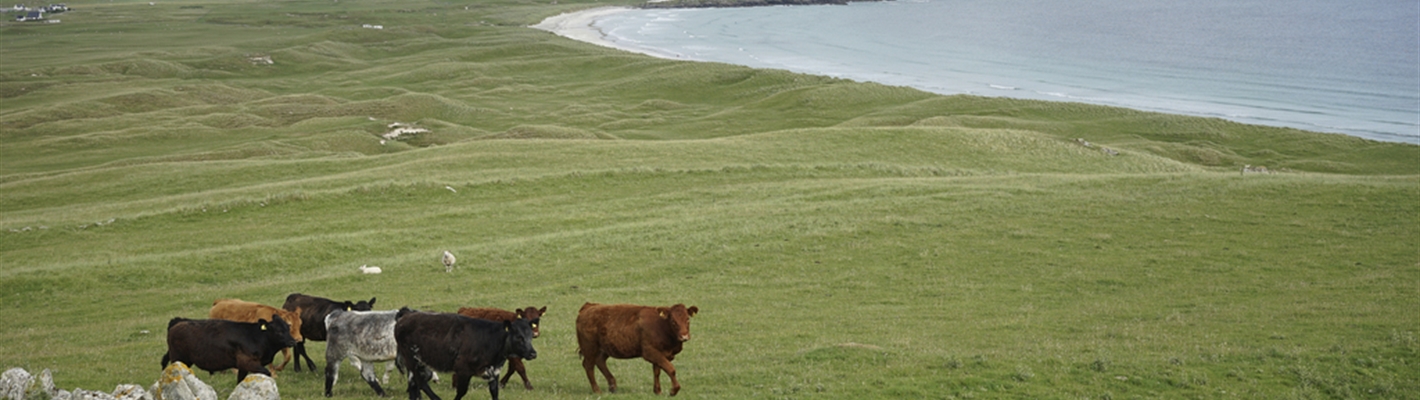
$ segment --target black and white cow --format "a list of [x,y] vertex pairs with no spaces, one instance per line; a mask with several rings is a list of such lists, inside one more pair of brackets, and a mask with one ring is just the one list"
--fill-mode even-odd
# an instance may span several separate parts
[[455,400],[462,400],[468,390],[470,379],[475,376],[483,377],[487,382],[492,399],[497,400],[500,386],[498,381],[500,370],[509,356],[516,356],[526,360],[534,360],[537,354],[531,343],[532,331],[530,323],[523,319],[500,322],[477,319],[456,314],[416,312],[401,310],[396,316],[395,334],[399,366],[408,369],[409,382],[407,391],[411,400],[419,400],[421,391],[434,400],[441,400],[428,385],[433,371],[452,371],[456,395]]
[[[289,311],[301,310],[302,325],[299,331],[305,340],[325,341],[327,336],[324,322],[327,315],[334,310],[356,311],[371,311],[376,299],[372,297],[369,301],[362,300],[357,302],[347,301],[339,302],[324,298],[297,293],[291,293],[287,298],[282,308]],[[307,353],[304,340],[294,347],[295,368],[296,372],[301,372],[301,358],[305,358],[307,364],[312,372],[317,371],[314,362]]]
[[297,343],[291,335],[289,325],[278,316],[269,321],[261,320],[251,323],[212,319],[206,320],[196,320],[177,318],[170,320],[167,332],[167,351],[162,359],[162,367],[166,368],[170,362],[177,361],[211,372],[233,368],[238,370],[237,379],[239,383],[250,373],[272,374],[265,366],[271,363],[275,356],[281,349],[293,346]]

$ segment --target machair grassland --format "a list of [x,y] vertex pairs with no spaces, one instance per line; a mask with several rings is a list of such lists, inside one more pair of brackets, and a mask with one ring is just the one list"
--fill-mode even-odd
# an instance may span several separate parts
[[[461,306],[548,306],[537,359],[527,363],[535,391],[511,385],[505,399],[651,398],[651,367],[642,360],[611,361],[621,392],[592,397],[577,356],[572,322],[582,302],[698,305],[690,341],[675,363],[687,398],[1090,398],[1420,398],[1420,146],[1087,105],[931,94],[904,88],[726,65],[662,60],[581,43],[525,27],[561,12],[628,1],[277,0],[76,2],[59,24],[0,22],[0,368],[52,369],[59,387],[106,391],[120,383],[152,384],[159,376],[166,322],[176,316],[204,318],[214,298],[235,297],[279,306],[290,292],[449,312]],[[276,377],[285,399],[321,398],[322,376],[288,368]],[[335,390],[338,399],[375,396],[347,363]],[[379,141],[394,121],[432,130],[408,140]],[[234,374],[199,375],[225,397],[234,386]],[[461,260],[449,275],[438,260],[445,249]],[[392,396],[404,396],[404,377],[386,385]],[[1276,174],[1241,174],[1248,165],[1264,165]],[[381,266],[381,275],[361,275],[359,265]],[[487,398],[486,389],[476,384],[470,398]]]

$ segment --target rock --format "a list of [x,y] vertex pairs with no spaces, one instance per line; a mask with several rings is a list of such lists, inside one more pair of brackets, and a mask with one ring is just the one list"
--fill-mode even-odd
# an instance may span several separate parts
[[154,386],[152,397],[157,400],[217,400],[217,395],[214,389],[194,376],[188,366],[180,362],[172,362],[164,371],[162,376]]
[[0,379],[0,393],[4,399],[24,400],[27,390],[34,384],[35,380],[33,376],[23,369],[19,368],[13,368],[6,371]]
[[273,378],[263,374],[249,374],[233,391],[227,400],[280,400],[279,391]]
[[71,393],[70,400],[117,400],[114,396],[108,393],[82,389],[76,389]]
[[26,391],[33,382],[35,378],[22,368],[11,368],[0,375],[0,399],[24,400]]
[[0,375],[0,399],[11,400],[47,400],[56,398],[61,391],[56,390],[50,369],[44,369],[37,377],[20,368],[11,368]]
[[54,384],[52,374],[50,370],[46,368],[39,375],[36,383],[29,388],[26,393],[26,399],[56,398],[59,393]]
[[119,384],[111,395],[118,400],[154,400],[154,396],[140,386],[132,384]]

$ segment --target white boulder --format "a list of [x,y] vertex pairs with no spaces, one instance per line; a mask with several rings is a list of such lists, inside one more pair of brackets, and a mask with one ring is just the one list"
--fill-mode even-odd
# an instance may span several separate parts
[[249,374],[233,391],[227,400],[280,400],[279,391],[273,378],[263,374]]
[[34,377],[22,368],[11,368],[0,375],[0,399],[4,399],[23,400],[27,390],[34,381]]
[[162,377],[154,385],[152,396],[155,400],[217,400],[217,395],[214,389],[196,377],[188,366],[181,362],[174,362],[164,369]]

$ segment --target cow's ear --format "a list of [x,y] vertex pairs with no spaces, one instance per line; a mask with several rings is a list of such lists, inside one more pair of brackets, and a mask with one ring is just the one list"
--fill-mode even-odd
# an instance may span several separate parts
[[511,331],[511,329],[512,321],[508,320],[506,320],[502,322],[504,322],[504,326],[505,332],[510,331]]
[[698,307],[694,306],[692,306],[687,309],[688,316],[693,316],[699,312]]
[[659,308],[658,309],[658,316],[663,319],[664,319],[668,318],[667,309],[663,307]]
[[527,317],[524,311],[525,310],[519,309],[515,311],[516,316],[521,319],[525,319]]
[[547,307],[545,306],[539,310],[539,314],[544,314],[546,313]]
[[376,297],[372,297],[368,302],[371,307],[373,307],[376,302]]

